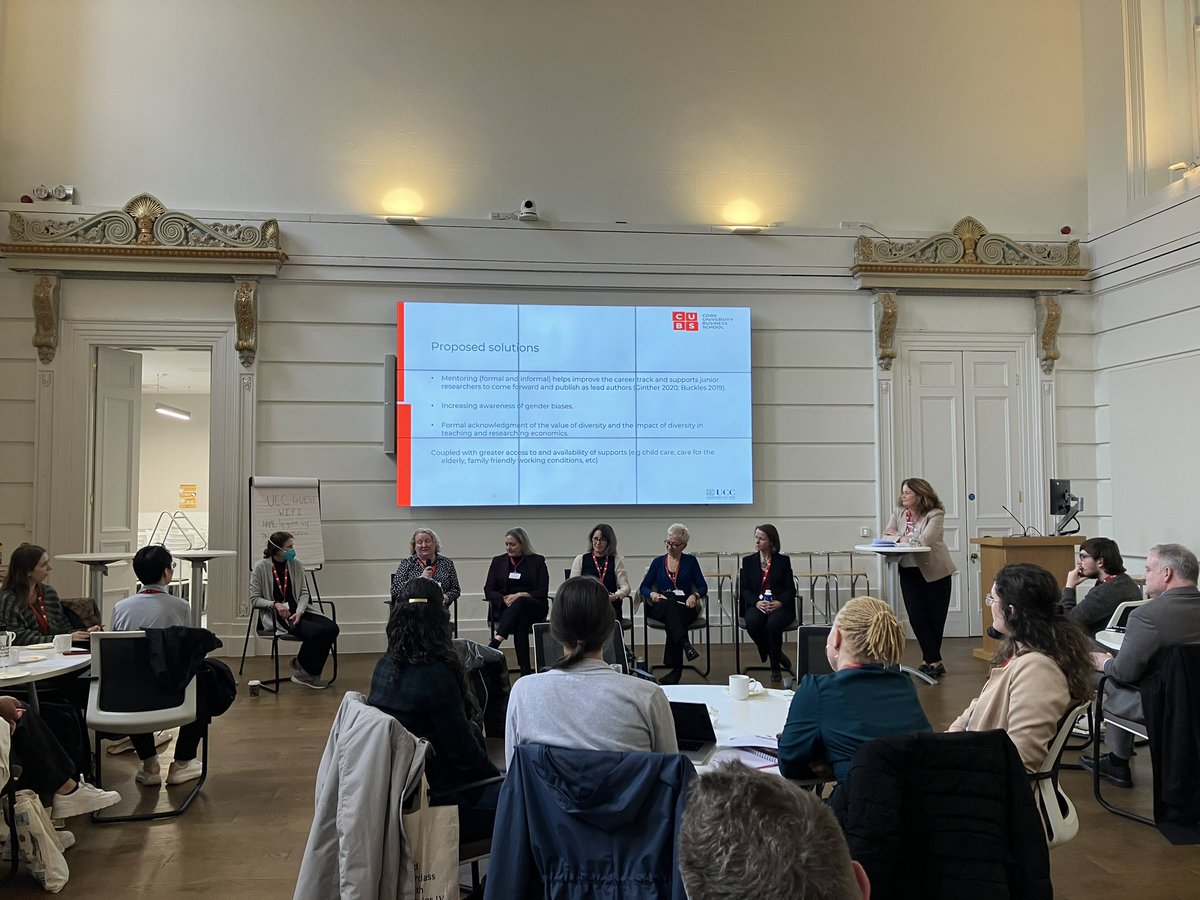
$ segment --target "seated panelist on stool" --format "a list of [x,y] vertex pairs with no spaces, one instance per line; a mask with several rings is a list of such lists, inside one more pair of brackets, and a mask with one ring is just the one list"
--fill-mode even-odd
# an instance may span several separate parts
[[631,595],[632,591],[624,559],[617,551],[617,540],[614,530],[609,524],[596,524],[589,534],[589,549],[575,558],[570,569],[570,577],[587,576],[595,578],[605,585],[617,619],[623,618],[623,601]]
[[796,592],[790,558],[780,552],[780,537],[774,525],[764,524],[755,528],[754,537],[757,552],[742,559],[740,583],[740,612],[746,623],[746,629],[757,647],[762,663],[770,659],[771,682],[782,682],[782,670],[792,671],[792,662],[783,652],[784,633],[796,620]]
[[421,527],[414,532],[410,540],[410,556],[400,562],[391,580],[391,599],[394,604],[400,600],[408,584],[416,578],[431,579],[439,585],[445,607],[451,607],[461,595],[459,580],[453,560],[443,555],[440,539],[431,528]]
[[697,620],[701,612],[700,598],[707,595],[707,585],[695,556],[684,553],[691,535],[684,525],[676,523],[668,527],[665,542],[667,553],[652,560],[640,586],[640,593],[646,602],[645,615],[663,624],[666,634],[663,662],[671,671],[661,681],[665,684],[677,684],[681,678],[684,655],[690,662],[700,655],[688,638],[688,627]]
[[544,557],[535,553],[529,537],[523,528],[515,527],[505,533],[505,553],[492,559],[483,589],[484,599],[489,605],[489,619],[495,634],[489,645],[498,650],[511,635],[518,664],[522,675],[530,674],[533,670],[530,659],[529,637],[534,623],[544,621],[548,613],[549,576]]

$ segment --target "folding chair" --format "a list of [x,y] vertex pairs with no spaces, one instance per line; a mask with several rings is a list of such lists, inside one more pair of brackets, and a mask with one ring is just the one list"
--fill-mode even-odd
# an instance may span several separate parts
[[[705,678],[709,675],[711,668],[711,630],[709,618],[707,614],[708,595],[699,598],[699,604],[700,612],[696,620],[687,627],[689,636],[695,631],[703,631],[705,648],[705,666],[703,670],[691,663],[685,663],[682,667],[693,671]],[[643,613],[643,645],[646,651],[648,672],[652,673],[656,670],[667,669],[667,665],[661,664],[649,665],[649,646],[648,629],[665,631],[665,624]],[[664,602],[674,602],[672,599]]]
[[[146,733],[190,723],[197,719],[197,689],[195,677],[181,690],[169,690],[161,686],[151,667],[148,643],[145,631],[95,632],[91,635],[91,677],[86,718],[88,727],[95,732],[95,757],[96,785],[102,785],[102,762],[101,743],[106,736]],[[92,821],[102,824],[159,819],[177,816],[186,811],[205,783],[208,769],[208,731],[206,727],[202,739],[202,772],[194,786],[180,805],[164,811],[120,816],[103,816],[98,812],[92,814]]]
[[[280,664],[279,641],[301,642],[300,638],[285,631],[267,628],[262,624],[261,609],[251,608],[238,673],[242,676],[252,630],[259,638],[271,639],[271,654],[274,670],[274,678],[261,680],[261,686],[267,690],[278,694],[278,684],[290,680],[290,674],[286,677],[280,676]],[[313,594],[309,606],[317,606],[317,611],[326,616],[337,625],[336,606],[333,601],[323,601],[318,594]],[[337,640],[336,639],[330,653],[332,664],[332,674],[327,683],[331,685],[337,680],[338,667]]]

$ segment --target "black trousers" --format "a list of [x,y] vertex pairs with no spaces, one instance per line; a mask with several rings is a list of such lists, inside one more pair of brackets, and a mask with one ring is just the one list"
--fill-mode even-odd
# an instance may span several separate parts
[[[193,721],[180,727],[175,745],[174,758],[178,763],[186,762],[195,759],[200,741],[204,733],[204,726],[198,721]],[[130,740],[140,760],[144,761],[156,755],[157,751],[152,734],[147,733],[129,735]]]
[[918,568],[901,566],[899,572],[901,589],[908,618],[921,648],[924,662],[934,663],[941,661],[941,646],[952,590],[951,575],[928,583]]
[[529,637],[534,623],[544,621],[548,613],[548,599],[522,596],[509,606],[502,606],[494,629],[498,636],[504,638],[511,636],[519,668],[523,673],[532,671],[530,659]]
[[700,615],[700,605],[690,608],[678,602],[672,596],[668,596],[656,604],[648,599],[644,605],[645,615],[660,622],[665,626],[666,638],[664,649],[663,663],[673,669],[681,668],[683,663],[683,644],[688,635],[688,628]]
[[744,616],[747,631],[757,647],[761,661],[765,661],[769,658],[772,670],[781,669],[783,637],[785,630],[796,620],[795,607],[786,605],[770,613],[763,613],[753,604],[746,609]]
[[[65,782],[78,776],[78,771],[74,761],[59,742],[50,728],[40,716],[27,708],[12,736],[12,756],[23,767],[19,785],[34,791],[45,804]],[[0,720],[0,727],[9,728],[8,723]]]
[[340,632],[339,627],[329,618],[310,612],[305,612],[297,624],[288,628],[289,633],[300,638],[302,642],[297,655],[298,665],[311,676],[320,676],[327,660],[331,649]]

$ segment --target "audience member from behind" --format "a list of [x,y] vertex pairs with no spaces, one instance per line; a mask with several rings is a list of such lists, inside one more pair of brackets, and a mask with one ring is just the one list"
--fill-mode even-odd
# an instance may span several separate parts
[[[450,623],[440,586],[430,578],[418,577],[407,581],[390,612],[386,630],[389,645],[373,671],[368,703],[393,716],[411,733],[430,742],[433,752],[426,757],[425,773],[433,792],[440,794],[455,793],[460,786],[500,775],[487,754],[483,736],[472,722],[477,718],[474,699],[468,687],[465,670],[452,642]],[[498,783],[461,794],[458,800],[460,815],[460,843],[477,840],[491,834],[499,790]]]
[[311,600],[302,564],[296,557],[293,535],[281,531],[271,534],[263,551],[263,559],[256,563],[250,575],[250,597],[252,606],[260,611],[260,620],[263,631],[285,631],[301,640],[300,650],[292,663],[292,682],[314,689],[326,689],[329,683],[320,677],[332,647],[339,633],[339,627],[329,619],[307,610]]
[[[1108,538],[1091,538],[1081,543],[1078,555],[1078,564],[1067,573],[1060,601],[1060,609],[1092,638],[1104,628],[1121,602],[1142,600],[1141,589],[1126,572],[1118,545]],[[1077,601],[1077,587],[1081,581],[1096,578],[1096,583],[1081,601]]]
[[801,789],[780,778],[733,763],[724,764],[701,776],[691,787],[679,832],[679,865],[688,900],[858,900],[870,897],[870,885],[863,867],[851,860],[845,837],[832,811],[812,792]]
[[434,580],[441,589],[444,605],[449,607],[461,596],[461,590],[454,561],[442,555],[440,539],[431,528],[421,527],[414,531],[410,541],[410,557],[400,562],[391,580],[391,601],[395,603],[401,600],[405,587],[411,580],[419,577]]
[[[134,572],[142,586],[141,591],[118,602],[113,610],[112,631],[135,631],[191,626],[191,608],[185,601],[169,593],[167,589],[174,575],[173,556],[163,545],[149,545],[138,550],[133,559]],[[180,727],[167,777],[167,784],[180,784],[200,778],[203,768],[196,755],[199,744],[204,735],[206,718],[199,708],[206,704],[198,689],[198,719]],[[156,787],[162,784],[161,766],[153,733],[141,733],[128,736],[143,766],[134,777],[138,785]]]
[[1007,731],[1029,773],[1036,771],[1045,758],[1061,720],[1070,707],[1092,696],[1090,643],[1081,630],[1057,611],[1059,592],[1055,577],[1042,567],[1024,563],[1006,565],[999,570],[987,599],[992,613],[993,627],[1004,635],[992,662],[993,667],[981,693],[951,725],[949,731],[982,731],[999,728]]
[[782,776],[796,778],[812,777],[812,765],[827,762],[838,782],[844,782],[854,755],[860,745],[874,739],[931,729],[910,679],[898,667],[905,643],[904,629],[886,602],[866,596],[849,600],[838,613],[826,641],[826,655],[834,673],[806,676],[798,684],[779,743],[779,769]]
[[0,619],[15,635],[15,645],[27,645],[45,642],[57,635],[71,633],[74,641],[84,643],[88,641],[90,632],[103,630],[99,625],[83,631],[75,629],[68,619],[55,589],[45,582],[52,570],[47,551],[43,547],[31,544],[22,544],[12,552],[0,596]]
[[613,634],[615,616],[606,588],[592,577],[568,578],[559,590],[550,618],[550,634],[562,646],[564,655],[546,672],[522,678],[512,687],[507,714],[505,740],[506,766],[518,744],[533,743],[565,748],[611,751],[679,752],[668,700],[658,685],[611,669],[602,658],[604,644]]
[[[1197,589],[1200,564],[1192,551],[1176,542],[1155,545],[1149,550],[1145,566],[1146,595],[1154,601],[1133,610],[1127,622],[1125,635],[1118,657],[1096,651],[1090,657],[1096,671],[1110,676],[1121,684],[1105,685],[1104,712],[1138,722],[1145,722],[1140,686],[1142,680],[1161,665],[1166,652],[1179,644],[1200,643],[1200,593]],[[1132,787],[1130,760],[1133,747],[1133,734],[1125,729],[1112,727],[1107,729],[1104,740],[1110,752],[1101,758],[1100,777],[1119,787]],[[1091,753],[1087,753],[1079,760],[1090,773],[1094,767]]]
[[588,551],[574,558],[570,571],[570,577],[582,575],[593,577],[605,585],[617,619],[623,616],[623,600],[631,595],[632,591],[624,559],[617,551],[617,540],[614,530],[610,525],[602,523],[596,525],[590,533]]

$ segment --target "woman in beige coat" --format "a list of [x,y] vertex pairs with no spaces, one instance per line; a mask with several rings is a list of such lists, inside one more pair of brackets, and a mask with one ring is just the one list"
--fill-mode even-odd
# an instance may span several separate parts
[[1015,745],[1028,772],[1034,772],[1044,760],[1063,716],[1071,707],[1092,696],[1090,642],[1075,624],[1057,613],[1058,583],[1052,574],[1039,566],[1023,563],[1006,565],[998,571],[989,598],[995,628],[1005,636],[998,648],[989,678],[980,694],[950,726],[950,731],[981,731],[998,728],[1005,729]]
[[930,547],[930,552],[902,556],[899,565],[900,586],[908,619],[921,647],[923,659],[921,671],[930,676],[941,677],[946,671],[941,658],[941,644],[952,591],[952,577],[956,569],[943,538],[944,507],[929,482],[920,478],[907,478],[902,483],[899,504],[883,532],[883,537],[895,537],[900,544]]

